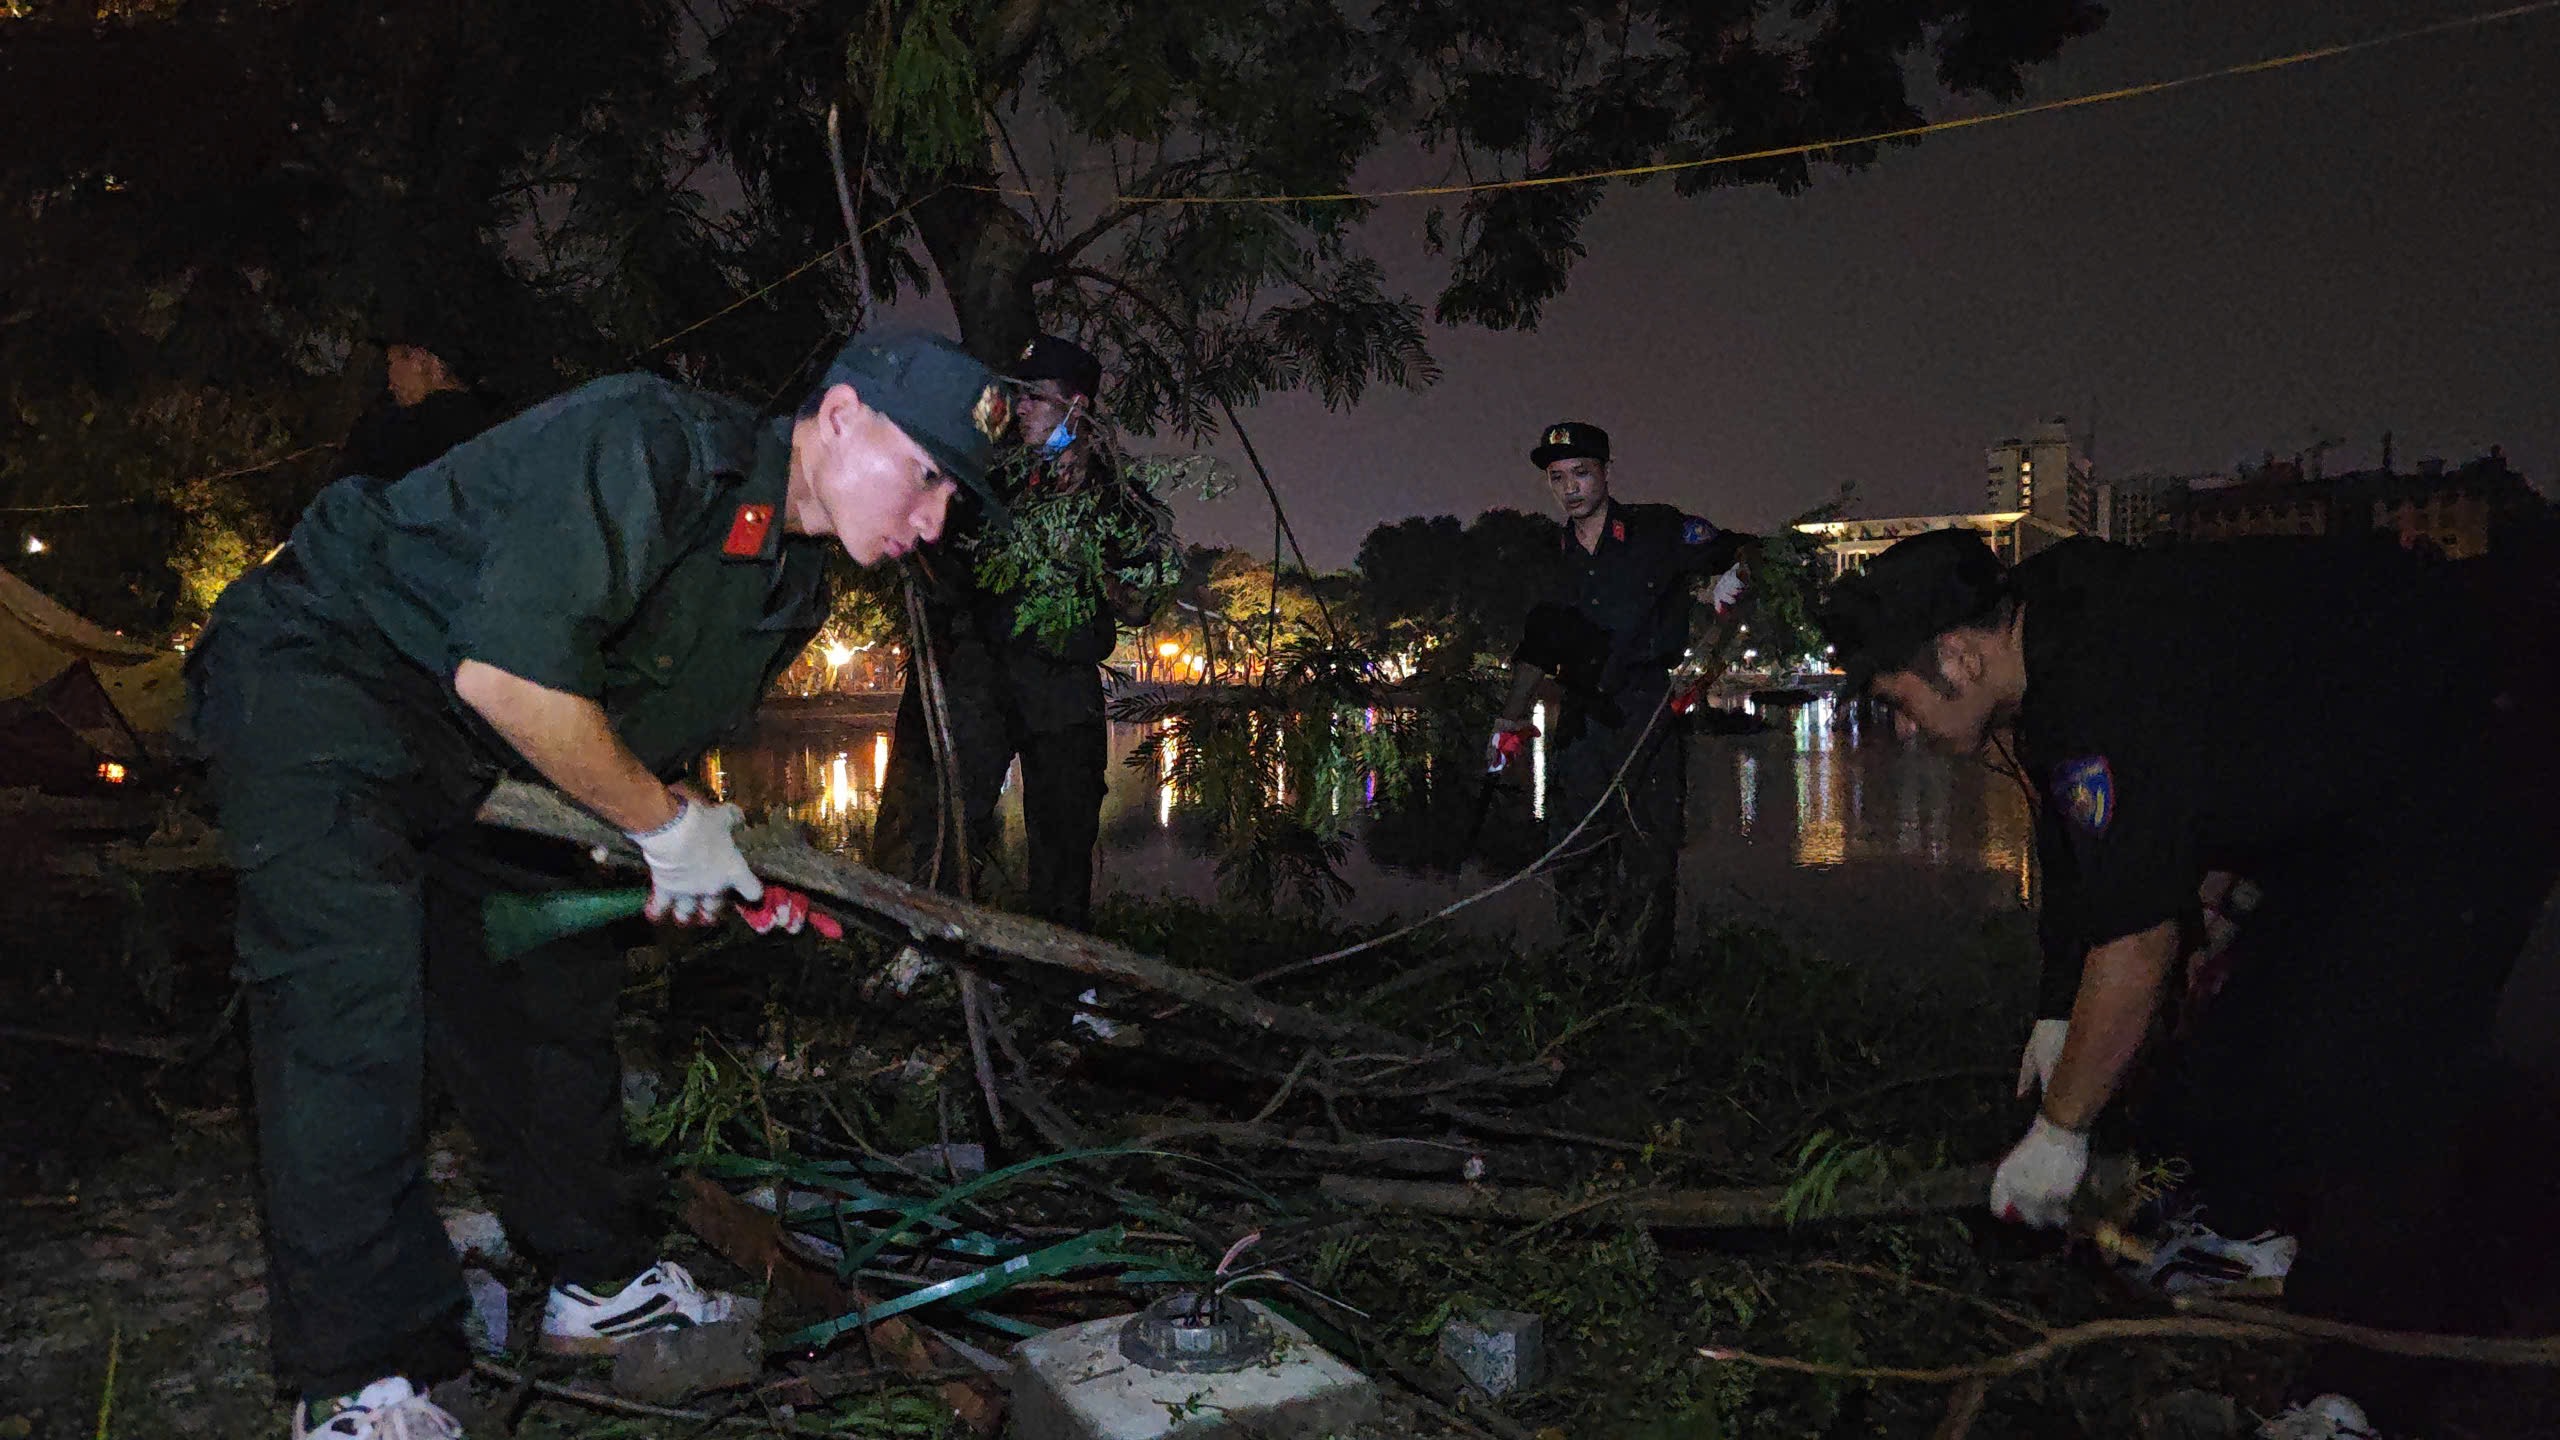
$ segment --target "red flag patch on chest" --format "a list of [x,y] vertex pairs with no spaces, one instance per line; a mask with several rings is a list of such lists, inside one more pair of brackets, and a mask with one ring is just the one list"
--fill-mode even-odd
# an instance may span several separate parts
[[752,559],[763,552],[774,518],[773,507],[759,504],[743,504],[737,507],[722,549],[723,556]]
[[1613,539],[1622,542],[1626,540],[1626,528],[1623,520],[1612,521],[1611,534]]

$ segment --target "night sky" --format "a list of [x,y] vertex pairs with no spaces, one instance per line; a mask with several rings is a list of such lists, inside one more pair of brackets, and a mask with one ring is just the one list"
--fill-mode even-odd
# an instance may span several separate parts
[[[2333,436],[2332,472],[2374,464],[2388,428],[2402,469],[2431,454],[2459,462],[2497,444],[2549,494],[2560,494],[2560,10],[2256,76],[1932,137],[1857,174],[1821,169],[1807,194],[1728,189],[1684,201],[1665,184],[1615,189],[1583,232],[1588,254],[1537,332],[1435,331],[1444,378],[1424,392],[1382,391],[1345,414],[1290,395],[1245,414],[1314,564],[1342,566],[1380,520],[1549,503],[1524,451],[1550,419],[1587,418],[1612,431],[1620,497],[1674,502],[1728,524],[1769,527],[1855,481],[1862,515],[1939,513],[1979,508],[1983,446],[2056,414],[2084,435],[2094,412],[2101,473],[2212,471]],[[2117,0],[2107,27],[2029,75],[2030,101],[2159,79],[2484,10],[2483,0]],[[1419,242],[1424,200],[1388,203],[1369,226],[1370,251],[1426,300],[1437,274]],[[1183,514],[1190,538],[1268,548],[1270,511],[1250,481],[1233,497]],[[1431,183],[1438,162],[1406,154],[1373,163],[1364,186]]]

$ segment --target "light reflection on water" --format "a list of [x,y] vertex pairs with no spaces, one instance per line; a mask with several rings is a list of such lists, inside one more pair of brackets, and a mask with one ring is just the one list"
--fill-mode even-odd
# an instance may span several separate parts
[[[1905,745],[1825,697],[1806,704],[1750,706],[1772,729],[1758,735],[1691,737],[1687,842],[1682,863],[1684,893],[1778,876],[1882,867],[1988,883],[1984,891],[2023,903],[2031,898],[2032,817],[2020,786],[1978,762],[1951,759]],[[808,828],[815,844],[866,857],[890,750],[889,720],[883,716],[777,726],[711,758],[705,772],[722,794],[759,818],[776,806]],[[1215,888],[1202,817],[1171,780],[1178,757],[1169,735],[1150,766],[1123,764],[1147,733],[1145,726],[1113,725],[1098,888],[1172,889],[1205,898]],[[1480,870],[1422,875],[1382,865],[1357,844],[1345,875],[1360,889],[1351,911],[1413,907],[1431,896],[1449,896]],[[1495,809],[1488,830],[1528,831],[1544,817],[1548,768],[1540,712],[1525,795]],[[1002,820],[1008,846],[1021,843],[1016,771],[1007,778]],[[1461,781],[1471,801],[1476,781]],[[1373,781],[1360,794],[1374,801]]]

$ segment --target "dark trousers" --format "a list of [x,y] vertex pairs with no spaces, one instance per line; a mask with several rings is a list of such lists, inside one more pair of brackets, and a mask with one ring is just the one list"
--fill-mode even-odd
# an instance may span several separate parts
[[[2555,877],[2554,852],[2524,816],[2493,806],[2457,814],[2411,815],[2266,873],[2226,985],[2168,1061],[2176,1105],[2172,1122],[2207,1196],[2206,1221],[2227,1235],[2280,1227],[2299,1235],[2302,1251],[2286,1285],[2289,1308],[2378,1328],[2463,1332],[2493,1324],[2500,1297],[2495,1267],[2480,1264],[2483,1214],[2462,1192],[2460,1138],[2490,1097],[2490,1045],[2500,993]],[[2319,1362],[2312,1386],[2356,1396],[2387,1430],[2422,1426],[2442,1370],[2344,1350]],[[2537,1173],[2560,1135],[2501,1135],[2502,1162]]]
[[1611,795],[1575,841],[1574,854],[1555,870],[1560,919],[1569,931],[1615,945],[1622,960],[1642,970],[1660,969],[1670,962],[1676,917],[1678,854],[1685,832],[1686,749],[1684,728],[1677,717],[1664,715],[1644,734],[1660,705],[1666,682],[1659,680],[1623,688],[1601,704],[1574,707],[1559,724],[1546,807],[1548,832],[1558,840],[1600,802],[1641,736],[1646,748],[1627,771],[1623,788]]
[[498,889],[554,887],[568,868],[554,854],[476,830],[468,817],[486,776],[476,776],[436,683],[364,638],[331,632],[294,614],[291,576],[255,573],[228,594],[191,671],[193,724],[238,873],[237,941],[250,1032],[268,1244],[272,1348],[281,1381],[310,1398],[344,1394],[391,1373],[429,1384],[468,1366],[458,1325],[464,1292],[423,1171],[429,1063],[478,1141],[511,1235],[570,1282],[611,1283],[645,1266],[653,1237],[641,1222],[651,1174],[624,1157],[612,1029],[622,970],[610,938],[591,933],[494,965],[482,946],[480,899]]
[[[996,652],[962,626],[937,636],[960,801],[969,843],[972,894],[979,894],[999,837],[998,804],[1006,771],[1020,757],[1027,861],[1021,909],[1028,914],[1076,929],[1088,928],[1100,807],[1107,788],[1108,740],[1101,704],[1101,679],[1094,666],[1030,661]],[[902,696],[874,839],[874,864],[895,875],[956,893],[960,863],[956,837],[939,820],[939,798],[920,680],[912,676]],[[935,865],[937,829],[943,838],[939,866]]]

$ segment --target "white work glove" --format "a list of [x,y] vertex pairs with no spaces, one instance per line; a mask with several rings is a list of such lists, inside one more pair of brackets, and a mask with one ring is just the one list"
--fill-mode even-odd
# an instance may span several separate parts
[[762,899],[765,888],[749,868],[731,833],[745,818],[737,806],[705,804],[683,796],[678,816],[657,830],[629,835],[648,862],[653,890],[645,912],[651,920],[670,919],[681,925],[711,924],[718,916],[728,893],[734,891],[751,903]]
[[2021,1056],[2018,1073],[2016,1095],[2022,1099],[2048,1088],[2067,1039],[2068,1021],[2061,1019],[2039,1019],[2034,1024]]
[[2041,1228],[2060,1228],[2068,1218],[2070,1203],[2089,1167],[2087,1134],[2062,1128],[2039,1115],[2025,1136],[1996,1169],[1990,1195],[1990,1209],[1996,1218]]
[[1709,588],[1709,598],[1714,612],[1719,615],[1725,613],[1740,597],[1744,588],[1744,583],[1741,563],[1737,562],[1734,566],[1716,577]]

